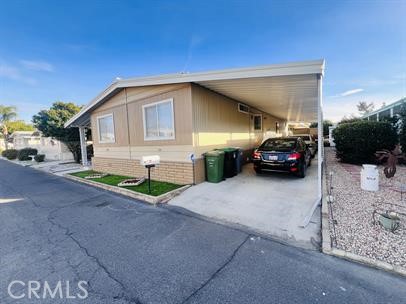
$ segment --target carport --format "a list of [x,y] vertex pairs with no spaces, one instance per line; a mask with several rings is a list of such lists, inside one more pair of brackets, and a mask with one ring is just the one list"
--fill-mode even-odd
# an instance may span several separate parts
[[[289,122],[318,122],[318,153],[305,179],[299,180],[286,175],[276,174],[258,177],[249,166],[245,166],[243,174],[225,181],[218,184],[203,183],[189,189],[179,197],[172,200],[170,204],[186,208],[209,217],[247,226],[263,232],[272,234],[285,240],[294,240],[302,245],[317,237],[319,227],[308,227],[314,215],[315,226],[319,226],[319,218],[314,212],[321,200],[322,192],[323,141],[322,84],[325,63],[323,59],[306,62],[213,72],[192,74],[186,76],[190,81],[237,100],[242,100],[248,105],[284,119]],[[267,217],[275,225],[267,225]],[[243,207],[249,204],[249,208]]]

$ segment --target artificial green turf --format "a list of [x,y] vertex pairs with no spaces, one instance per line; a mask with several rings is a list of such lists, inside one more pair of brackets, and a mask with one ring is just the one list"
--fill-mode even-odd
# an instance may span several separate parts
[[[151,193],[148,195],[157,196],[166,193],[181,187],[183,185],[179,185],[171,183],[151,180]],[[93,181],[106,184],[116,186],[123,180],[132,178],[132,177],[116,175],[109,175],[102,178],[89,179]],[[145,194],[148,194],[148,180],[140,185],[136,186],[129,186],[121,187],[126,189]],[[89,171],[84,171],[73,173],[71,175],[82,178],[84,178],[89,175],[98,173],[100,173],[92,170],[87,170]]]

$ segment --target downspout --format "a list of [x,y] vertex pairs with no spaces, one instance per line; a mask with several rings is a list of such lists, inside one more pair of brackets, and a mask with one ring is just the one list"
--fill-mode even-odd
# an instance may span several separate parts
[[125,96],[125,105],[126,111],[127,123],[127,127],[128,143],[129,155],[130,161],[132,158],[131,150],[130,135],[129,119],[128,106],[128,101],[127,88],[124,88]]

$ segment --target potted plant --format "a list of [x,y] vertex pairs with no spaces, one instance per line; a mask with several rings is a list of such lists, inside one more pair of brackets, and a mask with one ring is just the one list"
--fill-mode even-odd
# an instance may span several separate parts
[[389,230],[393,232],[399,227],[400,223],[400,218],[398,214],[398,213],[391,211],[387,211],[383,213],[380,213],[379,220],[379,222],[384,228]]

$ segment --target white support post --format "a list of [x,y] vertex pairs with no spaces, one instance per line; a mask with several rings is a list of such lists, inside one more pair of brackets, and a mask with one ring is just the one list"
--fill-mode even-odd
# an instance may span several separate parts
[[317,107],[318,133],[318,170],[317,193],[317,198],[313,205],[307,214],[302,223],[299,227],[304,228],[308,225],[315,210],[321,203],[322,198],[323,186],[323,173],[324,151],[323,123],[322,90],[322,75],[320,74],[317,81],[318,85]]
[[322,179],[324,155],[324,147],[323,124],[323,114],[322,91],[322,77],[321,73],[318,77],[318,199],[321,200],[322,198],[322,185],[323,187]]
[[394,116],[394,108],[392,108],[394,107],[390,108],[390,117],[393,118]]
[[86,139],[86,128],[84,127],[79,127],[80,143],[82,159],[82,165],[84,166],[88,166],[87,154]]

